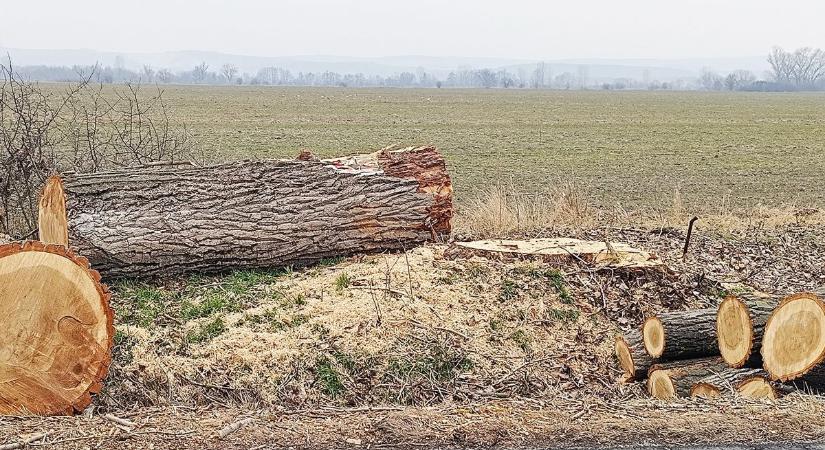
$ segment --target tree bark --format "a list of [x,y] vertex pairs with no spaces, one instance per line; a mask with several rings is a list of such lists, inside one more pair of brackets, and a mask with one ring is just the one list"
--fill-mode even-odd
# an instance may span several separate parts
[[0,415],[41,415],[70,414],[83,409],[91,403],[91,394],[99,392],[111,360],[111,350],[114,333],[112,312],[109,306],[109,295],[97,272],[90,270],[86,260],[76,256],[63,246],[45,244],[35,241],[0,245],[0,317],[4,318],[0,331]]
[[722,359],[718,358],[704,358],[666,363],[653,365],[650,369],[647,385],[648,391],[652,397],[662,399],[669,399],[690,396],[692,387],[700,380],[713,374],[722,372],[728,368]]
[[780,301],[779,297],[761,293],[746,293],[726,297],[718,308],[716,328],[717,332],[719,349],[722,358],[733,368],[749,367],[761,367],[762,361],[760,354],[765,325],[770,315]]
[[674,360],[681,360],[719,355],[716,331],[716,308],[694,310],[663,313],[647,318],[643,326],[643,340],[646,351],[654,358],[665,361]]
[[615,347],[616,356],[620,366],[624,372],[624,382],[644,380],[647,377],[648,371],[653,362],[652,358],[648,355],[644,348],[640,331],[633,331],[624,335],[616,338]]
[[690,392],[691,396],[698,396],[712,398],[727,394],[740,393],[744,396],[751,398],[768,398],[773,399],[778,398],[778,393],[768,380],[767,375],[762,369],[743,368],[727,368],[721,371],[717,372],[698,380],[691,388]]
[[72,175],[65,178],[70,243],[106,277],[149,277],[175,275],[189,272],[212,273],[242,268],[261,268],[308,265],[326,258],[373,251],[405,249],[450,232],[452,212],[452,188],[443,157],[433,146],[327,160],[281,160],[236,162],[206,167],[177,167],[161,166],[85,175]]

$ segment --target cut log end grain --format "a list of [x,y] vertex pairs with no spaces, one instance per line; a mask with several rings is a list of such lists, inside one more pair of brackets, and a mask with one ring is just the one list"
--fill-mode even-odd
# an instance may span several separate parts
[[659,358],[663,353],[665,345],[665,331],[661,321],[658,317],[649,317],[644,322],[642,330],[644,346],[649,355],[654,358]]
[[58,176],[52,176],[47,181],[43,189],[39,202],[38,226],[39,232],[39,240],[44,243],[68,246],[68,223],[66,207],[66,197],[62,181]]
[[20,244],[8,244],[0,246],[0,358],[0,415],[44,415],[67,414],[82,410],[91,403],[91,394],[99,392],[111,360],[111,349],[114,332],[112,311],[109,306],[109,295],[98,274],[89,268],[86,260],[74,255],[63,246],[44,244],[40,242],[27,242]]
[[676,387],[668,372],[663,370],[657,370],[650,373],[647,383],[647,388],[650,395],[655,398],[665,400],[672,399],[677,397]]
[[772,380],[787,381],[795,379],[807,373],[825,359],[825,303],[813,293],[800,293],[785,298],[776,308],[767,321],[763,338],[761,352],[765,368]]
[[777,390],[774,387],[768,380],[761,376],[756,376],[743,381],[737,386],[737,391],[742,397],[753,399],[765,399],[774,400],[778,398]]
[[666,361],[681,360],[710,357],[719,355],[718,343],[716,337],[716,308],[705,308],[686,311],[676,311],[658,314],[646,319],[642,328],[642,335],[645,349],[652,358]]
[[690,394],[691,397],[709,398],[716,398],[721,396],[722,391],[714,385],[708,383],[700,382],[691,387]]
[[614,349],[619,365],[623,371],[623,380],[625,382],[644,379],[652,363],[651,358],[646,353],[641,343],[641,338],[638,332],[634,332],[624,336],[618,336],[615,341]]
[[735,296],[729,296],[720,303],[717,315],[717,332],[720,353],[723,359],[732,367],[742,367],[751,355],[753,344],[753,323],[749,314],[747,305]]

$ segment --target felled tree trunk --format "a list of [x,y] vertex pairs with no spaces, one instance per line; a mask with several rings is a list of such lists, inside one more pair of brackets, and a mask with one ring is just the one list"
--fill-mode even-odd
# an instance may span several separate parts
[[615,343],[615,353],[620,366],[624,372],[624,381],[638,381],[647,378],[648,371],[653,362],[652,358],[648,355],[644,348],[640,331],[634,331],[621,336],[617,337]]
[[648,392],[652,396],[659,399],[670,399],[678,397],[686,397],[691,395],[691,390],[698,381],[716,373],[720,373],[728,368],[721,358],[702,358],[655,365],[651,367],[647,383]]
[[326,258],[364,252],[408,248],[450,232],[452,212],[452,188],[443,157],[433,146],[392,151],[385,150],[368,155],[322,161],[311,157],[298,160],[245,161],[205,167],[179,166],[160,166],[86,175],[68,175],[64,181],[67,198],[69,234],[72,247],[88,257],[95,268],[108,277],[148,277],[192,272],[211,273],[240,268],[262,268],[306,265]]
[[723,359],[733,368],[747,367],[760,367],[762,362],[760,353],[765,325],[770,315],[779,302],[777,297],[759,293],[753,294],[738,294],[734,296],[729,296],[722,301],[718,308],[716,328],[718,339],[719,351]]
[[109,295],[96,271],[90,270],[86,260],[75,256],[64,247],[36,242],[4,244],[0,248],[0,315],[3,319],[3,325],[0,329],[0,415],[40,415],[69,414],[83,409],[91,403],[90,394],[97,393],[108,370],[114,333],[112,312],[109,306]]
[[808,383],[815,386],[825,386],[825,368],[822,363],[825,358],[825,302],[813,293],[801,293],[787,297],[782,300],[768,319],[764,329],[761,351],[764,367],[772,380],[785,381],[795,380],[801,377]]
[[643,327],[643,342],[648,354],[655,359],[668,360],[679,360],[712,356],[719,354],[716,332],[716,308],[711,308],[694,310],[664,313],[652,316],[645,320]]

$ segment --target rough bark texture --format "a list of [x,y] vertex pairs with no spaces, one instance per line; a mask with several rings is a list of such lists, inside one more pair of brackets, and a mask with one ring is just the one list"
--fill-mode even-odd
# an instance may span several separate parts
[[91,403],[91,394],[99,392],[111,360],[111,350],[114,333],[112,312],[109,306],[109,295],[97,272],[90,270],[86,260],[75,256],[63,246],[31,242],[0,245],[0,359],[0,415],[39,415],[68,414],[82,410]]
[[38,212],[38,226],[39,240],[44,243],[49,244],[55,244],[68,247],[68,231],[66,205],[66,198],[61,179],[56,176],[52,176],[47,181],[40,196]]
[[616,355],[620,365],[624,372],[624,381],[638,381],[643,380],[647,377],[648,371],[653,362],[652,358],[648,355],[644,348],[640,331],[634,331],[616,338]]
[[654,397],[662,399],[667,399],[690,396],[692,387],[700,380],[711,375],[724,371],[728,368],[721,358],[701,358],[653,365],[650,369],[647,385],[649,394]]
[[[744,369],[730,368],[725,369],[705,377],[698,380],[691,389],[691,395],[694,396],[701,392],[710,394],[704,396],[713,397],[725,394],[734,394],[738,389],[741,383],[757,377],[761,377],[767,381],[767,374],[761,369],[754,369],[748,368]],[[715,392],[715,396],[709,393]]]
[[741,293],[724,299],[718,310],[717,323],[717,333],[720,353],[727,363],[733,368],[748,367],[761,367],[762,361],[760,352],[765,326],[769,317],[779,302],[781,298],[761,293]]
[[258,268],[307,265],[325,258],[363,252],[408,248],[450,232],[452,212],[452,188],[443,157],[433,146],[327,160],[245,161],[206,167],[152,167],[97,174],[67,176],[65,180],[70,238],[73,247],[89,258],[95,268],[108,277],[138,277],[181,274],[187,272],[219,272],[239,268]]
[[664,313],[648,318],[645,322],[643,329],[645,347],[650,355],[655,359],[659,359],[664,361],[706,357],[719,355],[716,331],[716,308]]

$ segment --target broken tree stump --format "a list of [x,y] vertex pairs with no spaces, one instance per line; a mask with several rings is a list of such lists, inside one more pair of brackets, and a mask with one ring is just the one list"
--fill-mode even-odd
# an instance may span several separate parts
[[374,251],[406,249],[449,233],[452,214],[452,186],[443,157],[433,146],[380,152],[355,157],[323,160],[280,160],[235,162],[205,167],[185,166],[161,166],[64,177],[70,242],[106,277],[147,277],[175,275],[188,272],[215,273],[230,270],[308,265],[326,258]]
[[22,243],[0,245],[0,361],[0,415],[42,415],[69,414],[83,409],[91,403],[90,394],[99,392],[110,363],[112,342],[114,334],[112,311],[109,306],[109,295],[98,274],[90,269],[86,260],[76,256],[63,246],[31,241]]
[[720,303],[717,314],[716,330],[718,339],[719,351],[723,359],[733,368],[750,367],[760,367],[762,362],[760,353],[765,325],[770,315],[779,302],[779,297],[759,293],[741,294],[728,296]]
[[667,272],[669,269],[654,255],[623,243],[598,241],[588,241],[571,238],[538,238],[526,240],[511,240],[497,239],[455,243],[448,253],[450,257],[464,257],[476,255],[489,258],[494,257],[505,259],[538,259],[549,264],[581,263],[598,269],[607,269],[644,272],[649,271]]
[[38,211],[38,226],[39,240],[44,243],[49,244],[55,244],[68,247],[69,243],[68,238],[68,231],[66,207],[66,198],[61,178],[57,176],[52,176],[47,180],[40,197]]
[[716,308],[706,308],[693,310],[662,313],[647,318],[643,324],[642,331],[644,346],[650,356],[655,359],[660,359],[664,361],[688,359],[715,356],[719,354],[716,332]]

